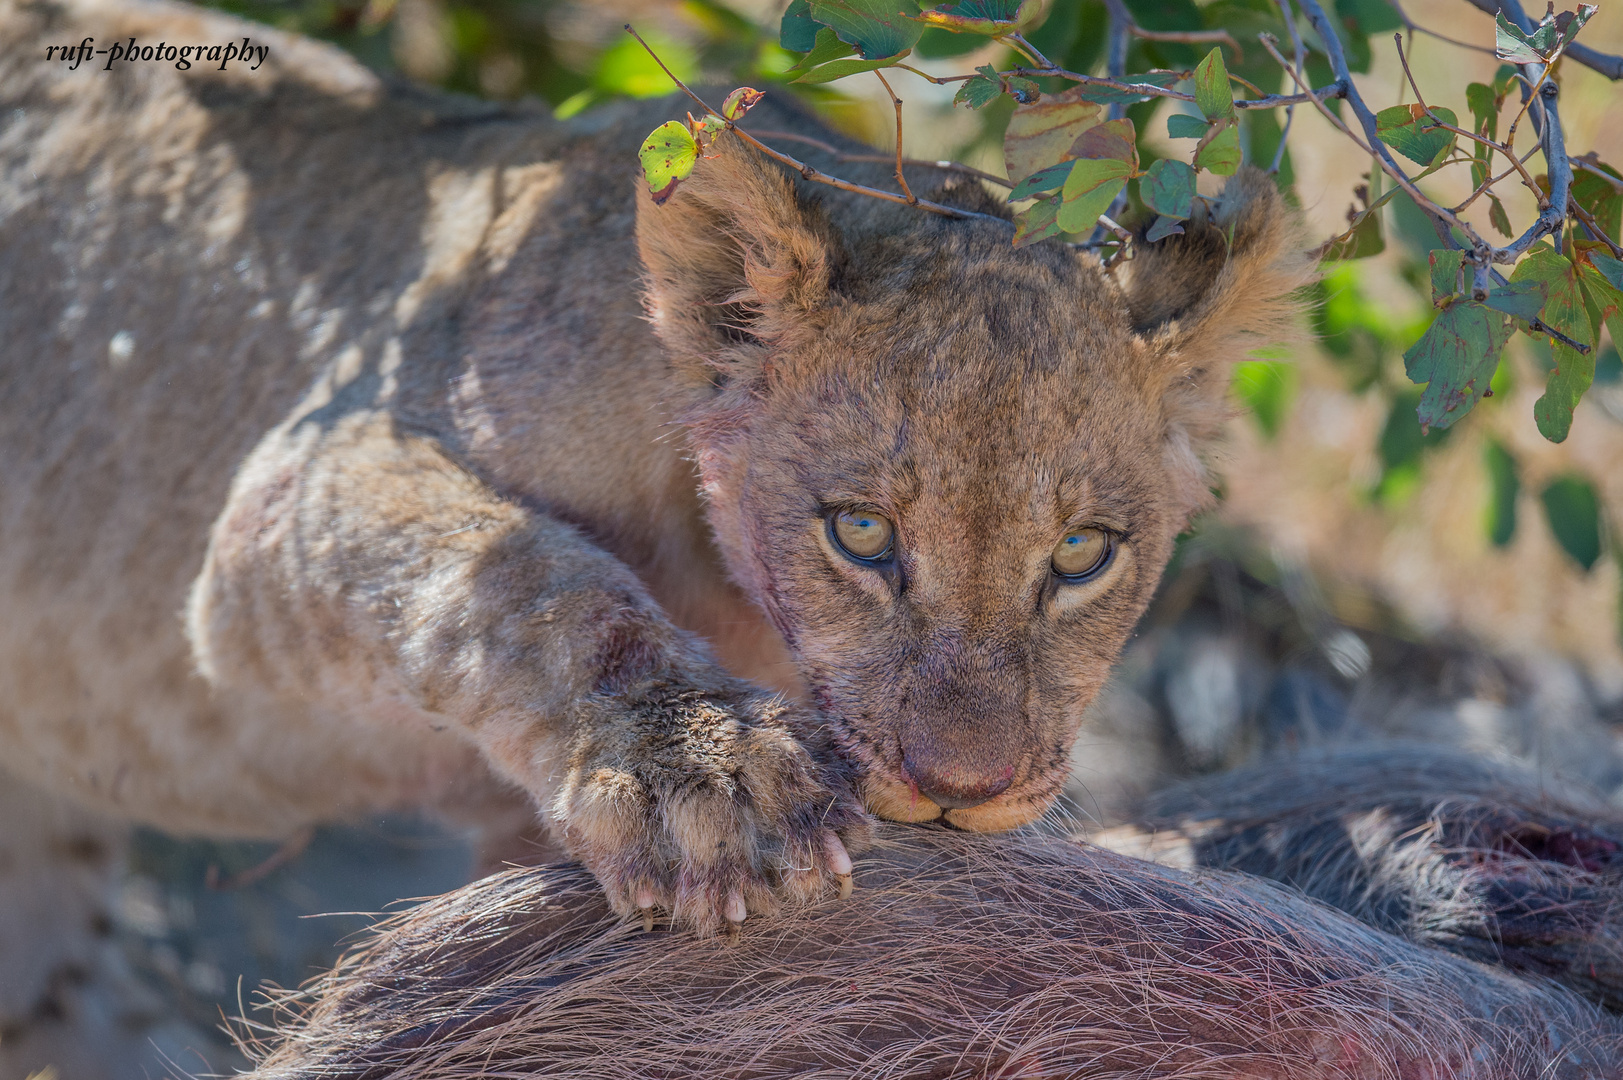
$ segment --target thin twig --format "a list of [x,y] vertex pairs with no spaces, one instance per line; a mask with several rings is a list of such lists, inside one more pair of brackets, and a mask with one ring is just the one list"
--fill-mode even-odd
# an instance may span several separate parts
[[1227,30],[1159,31],[1145,29],[1134,22],[1129,24],[1128,31],[1131,35],[1143,40],[1190,44],[1215,43],[1229,46],[1233,50],[1237,62],[1244,64],[1244,52],[1239,42],[1231,36]]
[[1000,39],[1028,55],[1041,67],[1052,67],[1053,63],[1046,56],[1019,33],[1013,33]]
[[[793,141],[812,146],[840,162],[889,163],[892,159],[891,155],[874,153],[870,154],[848,153],[823,140],[793,132],[755,129],[750,133],[761,139]],[[966,175],[1007,188],[1012,188],[1015,184],[1006,178],[955,161],[904,158],[904,164],[916,167],[925,167]]]
[[[1087,75],[1056,67],[1042,68],[1012,68],[1002,74],[1026,77],[1049,77],[1062,79],[1080,85],[1113,89],[1145,97],[1160,97],[1195,103],[1195,95],[1150,83],[1135,83],[1116,78]],[[1236,98],[1233,103],[1236,109],[1259,109],[1310,103],[1316,95],[1321,100],[1344,97],[1344,89],[1338,81],[1311,92],[1305,91],[1294,94],[1274,94],[1252,99]],[[943,77],[939,79],[926,76],[939,83],[962,80],[958,77]],[[1178,72],[1179,79],[1188,79],[1192,74],[1188,72]],[[896,66],[912,70],[905,65],[900,64]]]
[[1611,250],[1614,257],[1623,258],[1623,247],[1612,240],[1591,214],[1574,200],[1569,203],[1569,211],[1579,219],[1590,239],[1605,243]]
[[[1125,74],[1129,35],[1136,23],[1123,0],[1105,0],[1109,21],[1109,46],[1107,60],[1107,72],[1112,79],[1123,79]],[[1128,204],[1128,189],[1124,184],[1107,207],[1089,237],[1090,241],[1101,240],[1105,228],[1103,222],[1121,216]],[[1109,121],[1125,117],[1127,103],[1118,101],[1109,103],[1107,114]],[[1120,249],[1105,262],[1106,269],[1112,268],[1125,254],[1127,246],[1125,240]]]
[[[1317,26],[1314,10],[1323,18],[1323,12],[1313,0],[1301,0],[1304,10],[1330,45],[1332,63],[1350,105],[1355,101],[1354,111],[1363,123],[1369,137],[1367,142],[1359,136],[1317,98],[1312,99],[1322,115],[1366,153],[1424,210],[1442,225],[1438,236],[1447,239],[1447,225],[1458,225],[1470,235],[1474,235],[1460,219],[1422,194],[1407,175],[1391,158],[1384,145],[1374,136],[1375,118],[1353,88],[1338,38],[1334,38],[1334,30]],[[1262,33],[1258,36],[1265,49],[1295,80],[1299,78],[1278,50],[1276,41],[1271,34]]]
[[894,106],[896,127],[895,144],[895,176],[909,205],[918,205],[918,199],[912,191],[905,178],[903,168],[903,117],[902,112],[903,102],[894,92],[880,70],[875,70],[874,73],[892,100]]
[[[1547,198],[1523,163],[1516,158],[1511,145],[1499,143],[1483,135],[1461,128],[1442,119],[1425,101],[1412,73],[1400,34],[1394,34],[1394,40],[1402,67],[1410,87],[1416,95],[1416,100],[1436,127],[1463,137],[1504,155],[1511,161],[1515,170],[1520,172],[1523,182],[1533,193],[1541,209],[1547,205]],[[1491,170],[1491,153],[1486,165]]]
[[[1293,45],[1296,76],[1298,82],[1305,82],[1305,67],[1306,47],[1295,22],[1290,0],[1275,0]],[[1271,176],[1277,174],[1282,166],[1288,143],[1288,137],[1293,123],[1295,103],[1286,106],[1286,118],[1269,172]]]
[[938,77],[910,65],[899,62],[892,66],[907,71],[936,85],[948,85],[954,82],[961,82],[976,78],[977,74],[956,75]]
[[[1108,39],[1107,72],[1112,79],[1122,79],[1125,75],[1128,38],[1131,28],[1135,23],[1123,0],[1105,0],[1109,20]],[[1125,102],[1113,102],[1108,106],[1107,119],[1121,119],[1125,114]]]
[[1013,34],[995,38],[1000,42],[1020,53],[1026,60],[1038,66],[1051,66],[1050,61],[1018,34]]
[[1406,29],[1413,33],[1420,33],[1468,50],[1494,55],[1494,49],[1452,38],[1415,23],[1397,0],[1388,0]]
[[[1550,186],[1548,200],[1534,224],[1512,243],[1493,252],[1494,262],[1513,262],[1535,242],[1547,235],[1557,234],[1565,221],[1572,175],[1565,148],[1564,135],[1557,108],[1558,86],[1549,77],[1551,70],[1564,53],[1565,43],[1558,47],[1548,63],[1521,65],[1521,72],[1533,89],[1528,99],[1538,98],[1542,112],[1541,139]],[[1522,10],[1518,0],[1500,0],[1502,13],[1525,33],[1532,34],[1533,23]]]
[[912,198],[844,180],[824,173],[812,166],[761,142],[713,109],[669,69],[658,56],[628,23],[623,28],[637,40],[679,89],[708,114],[720,118],[724,127],[759,152],[799,172],[804,179],[847,191],[905,205],[912,205],[945,217],[993,221],[1006,225],[1013,224],[1004,218],[950,206],[925,199]]
[[1570,164],[1590,174],[1600,178],[1609,184],[1617,191],[1623,192],[1623,180],[1604,171],[1598,164],[1598,156],[1595,151],[1591,151],[1587,154],[1577,158],[1569,158]]

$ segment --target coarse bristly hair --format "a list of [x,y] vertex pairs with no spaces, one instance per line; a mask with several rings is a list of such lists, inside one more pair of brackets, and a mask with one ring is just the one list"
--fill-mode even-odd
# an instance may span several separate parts
[[1554,786],[1518,766],[1436,746],[1378,742],[1262,761],[1228,773],[1192,780],[1157,793],[1134,816],[1135,824],[1115,827],[1091,837],[1094,842],[1171,865],[1228,869],[1280,880],[1377,928],[1481,961],[1558,981],[1612,1010],[1623,1009],[1623,816],[1602,797],[1568,781]]
[[1049,1077],[1311,1078],[1614,1077],[1623,1066],[1623,1023],[1554,985],[1526,980],[1381,933],[1270,882],[1222,872],[1186,874],[1064,840],[996,839],[916,825],[891,828],[857,870],[863,885],[849,901],[790,912],[748,925],[735,943],[638,928],[614,918],[586,873],[562,866],[502,873],[395,917],[366,948],[299,998],[282,998],[285,1040],[250,1074],[258,1080],[470,1080],[474,1077],[710,1078]]

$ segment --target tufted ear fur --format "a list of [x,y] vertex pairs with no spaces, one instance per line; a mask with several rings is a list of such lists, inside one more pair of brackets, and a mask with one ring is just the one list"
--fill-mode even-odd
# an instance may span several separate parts
[[1146,393],[1159,404],[1168,425],[1168,459],[1183,476],[1191,512],[1210,499],[1198,452],[1216,436],[1229,412],[1228,393],[1232,365],[1260,346],[1294,343],[1301,338],[1300,290],[1317,278],[1317,264],[1305,239],[1298,214],[1284,200],[1269,175],[1248,166],[1229,179],[1209,214],[1200,211],[1186,226],[1186,234],[1142,245],[1136,257],[1128,263],[1125,290],[1133,329],[1148,352]]
[[716,157],[703,160],[665,205],[655,205],[645,185],[639,185],[636,241],[647,273],[645,301],[653,326],[676,360],[697,379],[749,382],[770,347],[809,329],[808,323],[830,299],[831,283],[843,258],[841,240],[820,207],[801,202],[788,175],[733,139],[723,137]]

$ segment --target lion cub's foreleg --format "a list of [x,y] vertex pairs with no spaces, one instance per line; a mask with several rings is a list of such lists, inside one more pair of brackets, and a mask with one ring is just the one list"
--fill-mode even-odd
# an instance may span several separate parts
[[851,870],[841,837],[858,839],[866,821],[837,765],[816,761],[796,738],[796,707],[725,673],[701,640],[672,625],[631,570],[568,524],[501,497],[450,460],[432,438],[400,433],[390,416],[351,412],[327,428],[310,420],[273,433],[245,464],[213,532],[205,568],[193,589],[188,626],[203,672],[218,685],[247,685],[290,699],[319,700],[360,724],[406,713],[406,725],[376,726],[377,738],[408,738],[435,725],[454,725],[478,746],[497,772],[528,790],[566,845],[593,869],[622,914],[659,905],[706,932],[772,906],[775,891],[806,898]]

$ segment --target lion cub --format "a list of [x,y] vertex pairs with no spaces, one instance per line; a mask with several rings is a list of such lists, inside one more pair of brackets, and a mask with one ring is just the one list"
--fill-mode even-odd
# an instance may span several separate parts
[[[1108,274],[1094,255],[1051,242],[1016,251],[1007,221],[947,219],[810,185],[734,146],[707,162],[667,205],[654,206],[634,169],[638,140],[680,104],[644,103],[560,124],[532,109],[481,106],[384,84],[332,49],[182,6],[46,2],[0,7],[0,327],[7,353],[0,380],[0,760],[13,777],[170,830],[260,836],[378,808],[415,805],[490,814],[522,794],[625,913],[660,906],[703,933],[834,886],[873,815],[995,831],[1033,820],[1062,787],[1077,724],[1155,586],[1176,534],[1207,493],[1198,450],[1221,423],[1229,363],[1287,328],[1290,294],[1312,271],[1271,181],[1252,171],[1231,179],[1209,219]],[[258,70],[44,64],[44,47],[85,37],[224,41],[247,35],[272,47]],[[922,169],[911,185],[984,213],[1003,213],[984,195]],[[771,96],[750,121],[841,141]]]

